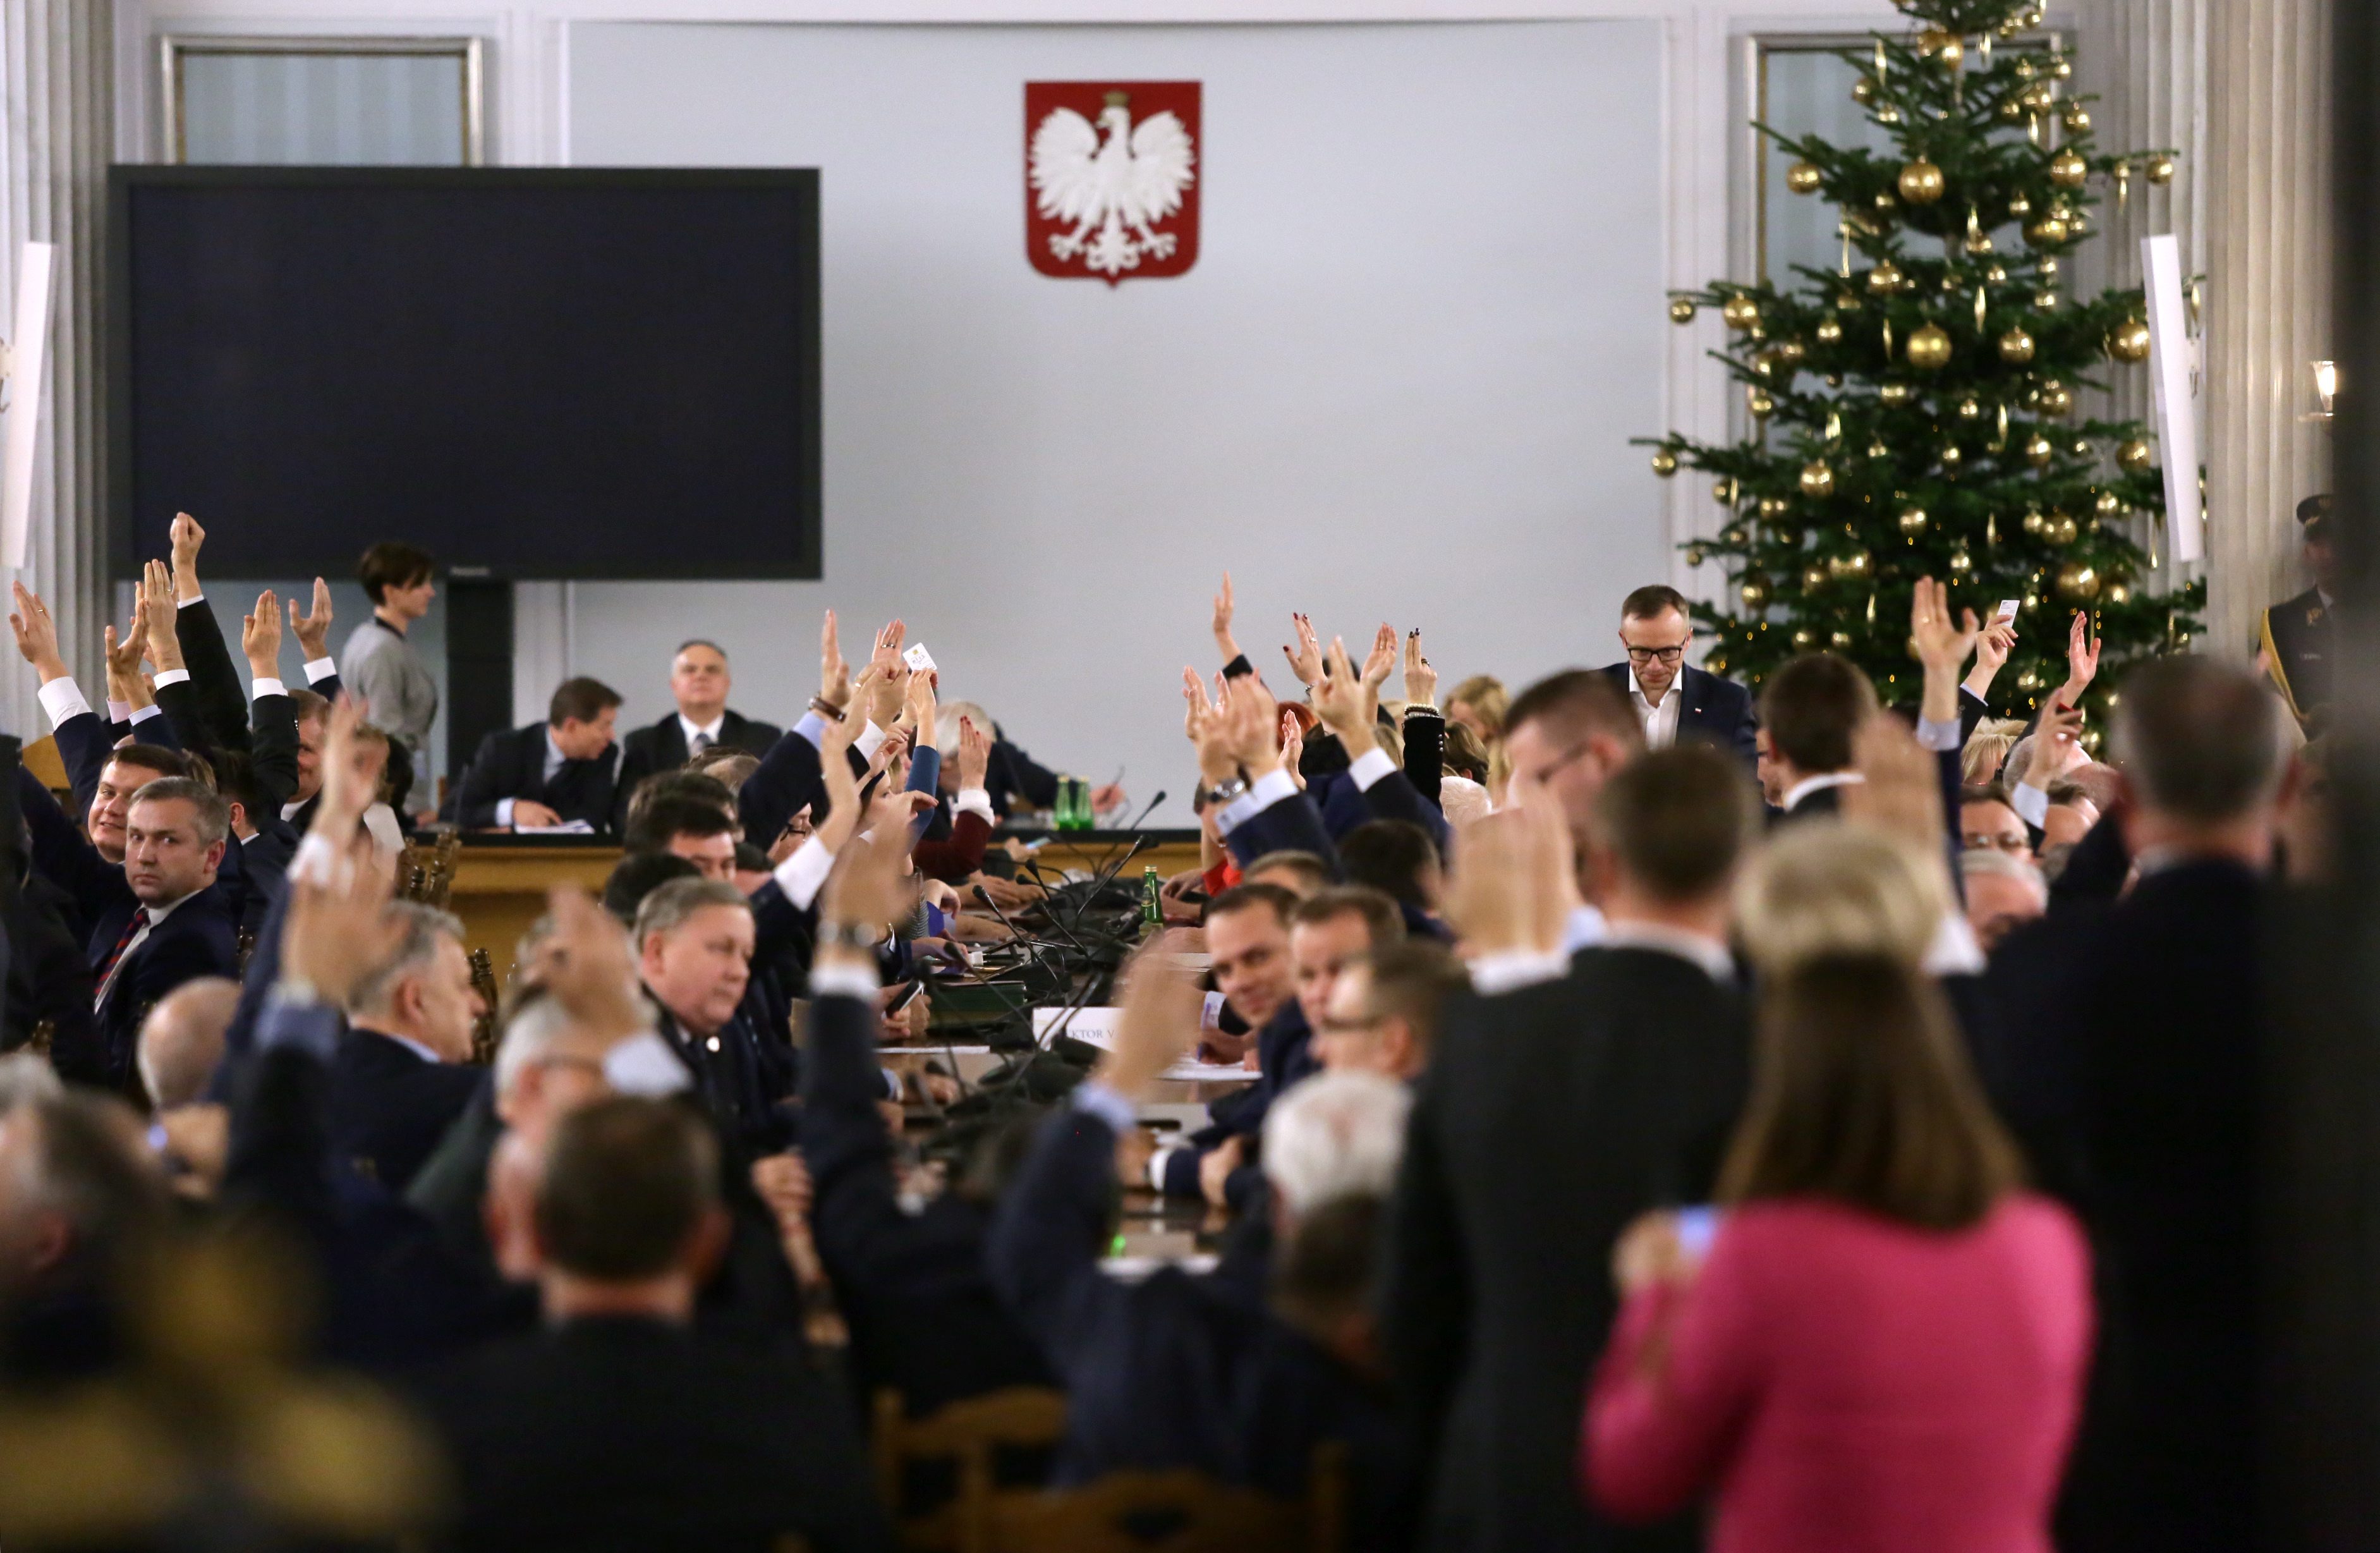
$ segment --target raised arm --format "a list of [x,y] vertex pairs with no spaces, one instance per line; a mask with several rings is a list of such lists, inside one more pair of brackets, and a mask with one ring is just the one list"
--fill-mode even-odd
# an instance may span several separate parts
[[[177,514],[170,528],[172,601],[164,613],[188,672],[200,723],[199,746],[247,751],[250,746],[246,693],[240,682],[218,623],[202,591],[196,563],[206,532],[189,514]],[[161,601],[152,599],[152,616]]]

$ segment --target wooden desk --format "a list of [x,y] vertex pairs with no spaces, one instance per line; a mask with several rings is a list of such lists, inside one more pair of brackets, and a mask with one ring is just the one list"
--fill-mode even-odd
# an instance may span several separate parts
[[1038,831],[1013,828],[1026,839],[1049,838],[1037,858],[1043,869],[1051,873],[1096,872],[1116,863],[1136,834],[1146,834],[1150,843],[1123,867],[1122,877],[1136,885],[1145,867],[1155,866],[1160,880],[1200,867],[1199,835],[1196,830],[1159,830],[1143,832]]
[[546,909],[548,890],[556,883],[575,883],[598,895],[622,852],[617,846],[571,843],[517,844],[475,844],[467,842],[458,855],[448,905],[465,923],[467,947],[488,950],[500,985],[509,977],[518,940]]

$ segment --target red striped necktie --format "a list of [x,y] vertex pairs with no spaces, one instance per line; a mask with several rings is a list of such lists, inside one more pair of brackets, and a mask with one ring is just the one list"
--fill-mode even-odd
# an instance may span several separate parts
[[103,1001],[111,977],[120,960],[133,941],[151,922],[145,905],[136,909],[104,962],[97,970],[95,983],[94,1008]]

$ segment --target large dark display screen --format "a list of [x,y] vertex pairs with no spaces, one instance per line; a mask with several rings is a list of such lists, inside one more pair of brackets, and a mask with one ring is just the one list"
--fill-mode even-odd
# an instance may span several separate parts
[[217,576],[345,575],[375,540],[407,539],[461,574],[518,578],[800,578],[819,576],[820,513],[817,173],[808,171],[132,167],[113,169],[108,386],[112,446],[112,561],[119,576],[166,550],[173,514],[188,510],[208,527],[207,571]]

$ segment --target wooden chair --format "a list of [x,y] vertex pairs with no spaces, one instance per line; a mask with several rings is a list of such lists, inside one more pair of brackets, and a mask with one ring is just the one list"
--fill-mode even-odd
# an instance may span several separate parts
[[[1064,1394],[1053,1389],[1018,1386],[950,1404],[923,1419],[908,1419],[900,1392],[887,1389],[876,1394],[873,1450],[878,1492],[904,1547],[948,1553],[989,1553],[993,1509],[1010,1498],[1039,1497],[1040,1487],[1002,1489],[995,1475],[995,1453],[1003,1449],[1054,1449],[1063,1434],[1065,1416]],[[952,1460],[957,1470],[956,1494],[949,1502],[923,1514],[904,1517],[904,1489],[910,1462]]]
[[1345,1527],[1346,1457],[1344,1446],[1334,1442],[1317,1448],[1305,1501],[1284,1501],[1251,1489],[1222,1485],[1196,1471],[1116,1472],[1081,1488],[1005,1497],[991,1505],[992,1537],[988,1553],[1341,1553]]

